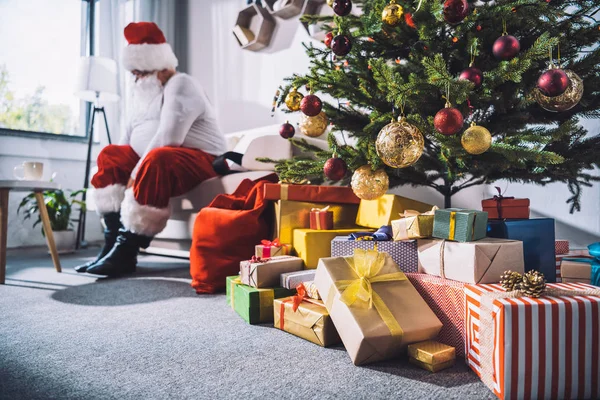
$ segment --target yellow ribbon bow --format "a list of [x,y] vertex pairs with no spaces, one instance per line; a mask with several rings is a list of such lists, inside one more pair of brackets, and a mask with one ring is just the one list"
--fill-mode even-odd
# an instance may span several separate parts
[[349,265],[357,275],[356,279],[342,280],[336,281],[336,286],[341,291],[341,301],[349,306],[353,306],[370,308],[374,306],[385,324],[388,328],[393,336],[403,336],[403,331],[395,318],[385,303],[373,288],[373,284],[382,282],[401,281],[407,279],[403,272],[400,271],[386,274],[379,274],[385,263],[385,254],[374,250],[355,249],[353,258],[345,258]]
[[439,209],[437,206],[433,206],[431,210],[423,213],[419,212],[415,210],[406,210],[403,212],[399,213],[401,218],[407,218],[422,215],[435,215],[435,211]]

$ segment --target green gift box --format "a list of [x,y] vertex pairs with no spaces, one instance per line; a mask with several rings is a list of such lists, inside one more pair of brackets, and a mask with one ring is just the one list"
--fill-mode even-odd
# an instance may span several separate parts
[[480,211],[454,208],[435,210],[432,237],[460,242],[470,242],[485,238],[487,234],[487,229],[488,213]]
[[231,276],[226,278],[226,294],[227,302],[244,320],[250,324],[266,323],[273,322],[273,302],[275,298],[280,298],[294,295],[296,291],[278,287],[267,289],[262,289],[256,288],[242,284],[239,276]]

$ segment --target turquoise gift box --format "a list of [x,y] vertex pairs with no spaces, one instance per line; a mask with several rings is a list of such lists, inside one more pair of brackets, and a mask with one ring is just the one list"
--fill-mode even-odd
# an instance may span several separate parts
[[432,236],[436,238],[460,242],[470,242],[485,238],[487,234],[488,213],[480,211],[455,208],[435,210]]

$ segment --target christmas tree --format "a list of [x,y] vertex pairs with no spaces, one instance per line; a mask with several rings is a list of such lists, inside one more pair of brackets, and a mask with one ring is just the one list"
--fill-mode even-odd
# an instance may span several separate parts
[[[506,0],[468,2],[464,0],[352,0],[362,11],[360,17],[350,13],[351,0],[327,0],[337,16],[304,16],[308,23],[324,22],[329,34],[323,45],[305,45],[310,64],[308,74],[291,76],[281,88],[277,105],[303,113],[300,129],[303,133],[317,135],[324,132],[327,120],[333,125],[328,137],[329,151],[323,151],[296,137],[288,140],[314,155],[277,162],[276,169],[282,180],[288,182],[340,180],[351,184],[360,198],[370,199],[381,195],[387,188],[399,185],[428,186],[442,194],[448,207],[453,194],[466,188],[503,179],[510,181],[544,185],[553,182],[567,182],[570,193],[571,212],[579,210],[581,189],[600,179],[592,170],[600,164],[600,134],[590,137],[579,123],[580,119],[600,117],[600,27],[594,16],[600,9],[598,1]],[[282,135],[289,138],[290,132],[284,125]],[[305,94],[301,104],[299,91]],[[402,120],[391,125],[401,115]]]

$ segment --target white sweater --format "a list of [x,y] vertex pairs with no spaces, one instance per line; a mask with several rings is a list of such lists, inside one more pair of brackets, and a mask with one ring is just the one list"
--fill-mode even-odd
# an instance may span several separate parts
[[198,82],[186,73],[177,73],[166,82],[162,96],[158,96],[154,104],[150,105],[148,115],[153,117],[160,114],[160,119],[150,118],[134,121],[129,124],[125,133],[121,139],[119,144],[129,144],[140,157],[140,160],[134,169],[131,175],[134,179],[142,162],[148,153],[153,149],[161,147],[183,147],[200,149],[212,155],[220,155],[226,151],[225,139],[217,124],[215,112],[204,90]]

